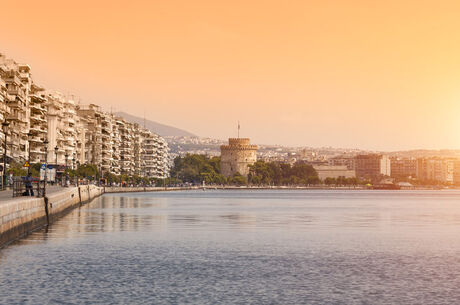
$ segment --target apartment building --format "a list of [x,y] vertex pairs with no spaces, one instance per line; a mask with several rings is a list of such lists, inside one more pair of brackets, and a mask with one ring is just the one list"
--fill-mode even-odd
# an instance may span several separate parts
[[[10,111],[8,104],[7,106],[7,101],[8,97],[6,83],[4,79],[5,76],[7,71],[5,66],[0,64],[0,118],[1,122],[4,122],[9,115]],[[0,127],[0,141],[1,139],[0,146],[0,152],[2,153],[2,157],[3,159],[4,151],[4,146],[5,136],[2,129]]]
[[48,120],[47,116],[48,112],[47,98],[44,89],[35,84],[32,84],[30,96],[30,117],[29,142],[30,162],[35,163],[40,163],[45,161],[45,148],[43,144],[48,137]]
[[460,159],[455,159],[453,163],[454,168],[453,179],[453,183],[456,185],[460,185]]
[[409,178],[407,177],[415,178],[417,174],[417,160],[414,158],[404,158],[392,157],[391,159],[390,157],[391,169],[391,176],[395,178]]
[[367,154],[365,155],[357,155],[355,159],[355,164],[356,176],[360,178],[364,178],[375,179],[379,178],[383,176],[391,176],[391,165],[389,157],[385,155],[377,154]]
[[354,155],[338,155],[340,156],[335,156],[328,159],[328,164],[332,166],[347,166],[345,167],[349,170],[355,170],[356,164],[356,159]]
[[60,165],[64,165],[68,167],[74,166],[73,161],[77,155],[76,146],[77,148],[78,133],[79,129],[77,128],[78,122],[78,118],[76,114],[76,107],[75,102],[72,97],[68,97],[57,91],[46,91],[45,96],[47,99],[47,112],[48,140],[49,142],[47,151],[48,163]]
[[326,179],[327,178],[337,178],[341,177],[348,178],[352,178],[356,177],[356,175],[355,170],[347,169],[349,168],[345,165],[313,165],[313,167],[316,171],[318,173],[318,177],[322,180]]
[[3,101],[9,109],[6,118],[9,123],[9,126],[7,134],[8,138],[8,156],[19,162],[23,162],[27,159],[28,145],[28,136],[30,124],[30,90],[32,82],[29,65],[18,64],[14,60],[6,58],[4,55],[0,54],[0,63],[2,74],[2,79],[6,89],[6,97]]
[[114,150],[113,141],[113,119],[109,113],[100,112],[99,115],[101,127],[100,131],[101,133],[101,141],[100,145],[101,151],[101,158],[100,167],[103,172],[111,172],[113,164],[113,148]]
[[93,103],[89,105],[79,105],[76,110],[79,117],[82,118],[81,123],[85,132],[84,136],[79,139],[78,147],[81,151],[82,157],[80,163],[83,164],[85,163],[90,164],[102,164],[102,118],[103,114],[99,107]]
[[[72,168],[84,164],[95,164],[104,173],[136,175],[163,178],[169,176],[169,149],[167,143],[163,138],[140,126],[129,122],[122,118],[103,111],[100,107],[94,104],[86,105],[78,105],[74,97],[65,95],[57,91],[47,90],[34,83],[32,79],[29,66],[17,63],[0,54],[0,122],[8,121],[9,125],[7,133],[7,160],[13,160],[21,163],[30,159],[30,163],[41,163],[45,161],[45,155],[47,163],[56,165],[60,168],[67,167]],[[0,130],[1,149],[2,157],[5,135]],[[45,140],[49,142],[45,148]]]
[[457,161],[453,159],[433,158],[418,158],[417,163],[416,171],[417,177],[420,181],[431,182],[439,182],[451,184],[454,183],[454,171]]

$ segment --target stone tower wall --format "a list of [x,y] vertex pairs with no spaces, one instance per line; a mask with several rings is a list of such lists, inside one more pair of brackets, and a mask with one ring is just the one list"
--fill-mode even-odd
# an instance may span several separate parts
[[248,138],[229,138],[229,144],[230,146],[239,145],[250,145],[250,139]]
[[257,145],[250,145],[249,139],[243,138],[238,139],[232,138],[229,141],[229,145],[221,145],[221,171],[224,176],[232,176],[237,172],[246,177],[249,173],[249,165],[254,164],[257,160]]

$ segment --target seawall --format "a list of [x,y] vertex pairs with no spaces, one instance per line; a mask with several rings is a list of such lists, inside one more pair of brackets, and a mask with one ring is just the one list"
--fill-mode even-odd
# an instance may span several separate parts
[[104,187],[103,190],[104,193],[116,193],[135,192],[146,192],[167,191],[173,191],[186,190],[199,189],[199,187],[193,186],[189,187],[138,187]]
[[83,186],[66,188],[61,191],[50,194],[45,198],[22,197],[10,200],[0,204],[0,248],[6,244],[38,228],[54,221],[74,208],[91,200],[103,194],[103,188],[92,185],[85,185]]

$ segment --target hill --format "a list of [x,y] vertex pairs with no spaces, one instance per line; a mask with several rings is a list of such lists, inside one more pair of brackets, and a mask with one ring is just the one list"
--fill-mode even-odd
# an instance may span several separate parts
[[[174,127],[170,126],[146,119],[145,122],[145,127],[151,131],[158,134],[163,137],[172,136],[176,136],[180,137],[181,136],[196,137],[196,135],[184,130]],[[128,114],[124,112],[118,112],[114,115],[120,116],[124,118],[129,122],[133,123],[137,123],[142,126],[144,126],[144,119],[139,117]]]

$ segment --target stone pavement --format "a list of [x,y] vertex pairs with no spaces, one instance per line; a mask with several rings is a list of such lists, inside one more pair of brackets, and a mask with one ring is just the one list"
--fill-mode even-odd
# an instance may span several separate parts
[[[11,190],[7,190],[5,191],[0,191],[0,204],[7,201],[8,200],[12,200],[20,198],[26,198],[24,197],[14,197],[13,199],[13,191]],[[46,190],[47,192],[47,194],[53,193],[61,190],[66,189],[66,188],[59,186],[53,186],[49,185]],[[34,188],[34,193],[36,193],[36,191]]]

